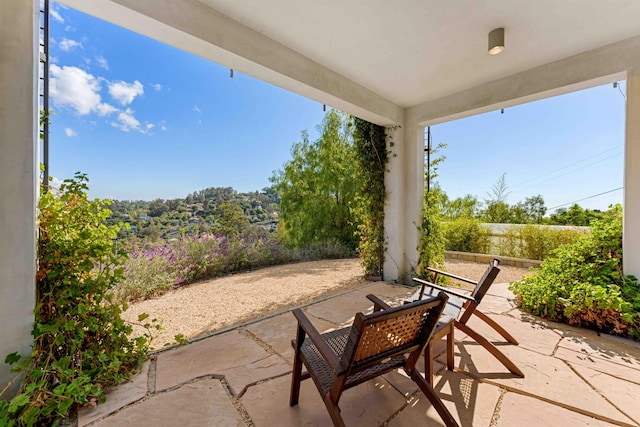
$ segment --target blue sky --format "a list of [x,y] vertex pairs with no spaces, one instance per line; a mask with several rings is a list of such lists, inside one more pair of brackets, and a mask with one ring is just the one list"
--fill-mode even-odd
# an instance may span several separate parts
[[[324,114],[321,104],[236,72],[231,80],[229,69],[73,10],[53,4],[51,21],[50,74],[51,107],[55,112],[50,129],[50,174],[61,179],[71,177],[76,170],[89,174],[91,197],[131,199],[177,198],[207,187],[230,186],[241,192],[260,190],[269,184],[268,178],[289,159],[291,144],[300,140],[301,130],[309,130],[312,141],[317,136],[316,129]],[[624,99],[619,90],[606,86],[507,109],[432,127],[433,142],[446,142],[449,146],[442,152],[447,158],[440,168],[438,181],[451,198],[473,193],[482,199],[504,172],[510,192],[508,202],[515,203],[531,195],[542,194],[548,208],[623,186],[622,173],[624,130]],[[584,207],[599,208],[621,201],[622,190],[581,202]]]

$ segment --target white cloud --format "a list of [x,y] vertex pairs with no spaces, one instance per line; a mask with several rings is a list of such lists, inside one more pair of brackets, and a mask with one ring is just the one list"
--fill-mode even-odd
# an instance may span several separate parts
[[101,88],[98,80],[94,76],[79,68],[71,66],[66,66],[60,67],[54,64],[50,65],[50,94],[55,104],[59,106],[67,106],[73,108],[80,115],[86,115],[94,111],[99,111],[101,100],[99,92]]
[[77,136],[77,134],[73,129],[69,128],[65,128],[64,130],[65,134],[69,137],[73,137]]
[[118,109],[109,104],[105,103],[101,103],[96,106],[95,110],[99,116],[106,116],[119,111]]
[[194,111],[198,113],[201,113],[201,111],[197,105],[194,105],[193,110]]
[[155,91],[160,91],[162,89],[162,85],[158,83],[151,85]]
[[129,83],[122,81],[113,82],[109,84],[109,92],[113,99],[120,103],[122,105],[128,105],[132,103],[136,96],[144,94],[144,90],[143,85],[137,80],[132,83]]
[[109,68],[107,60],[102,56],[98,56],[96,59],[98,65],[106,70],[110,69]]
[[129,108],[119,113],[117,118],[118,122],[112,122],[112,126],[113,126],[125,132],[128,132],[132,130],[136,130],[140,131],[144,133],[144,129],[140,129],[140,123],[133,115],[134,111]]
[[78,48],[83,48],[83,44],[79,42],[71,39],[64,38],[59,44],[59,48],[64,51],[67,52],[73,49]]
[[74,32],[76,31],[75,28],[70,25],[66,25],[64,30],[67,32]]
[[159,122],[160,129],[163,131],[167,131],[167,126],[166,128],[165,121],[163,120]]
[[58,10],[54,7],[50,7],[49,9],[49,13],[51,17],[52,18],[56,21],[60,23],[64,23],[64,19],[60,14]]
[[155,127],[155,125],[151,123],[147,123],[146,125],[146,129],[149,130],[150,130]]

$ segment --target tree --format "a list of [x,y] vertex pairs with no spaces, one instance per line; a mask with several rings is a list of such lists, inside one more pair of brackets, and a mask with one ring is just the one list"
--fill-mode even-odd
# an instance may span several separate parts
[[292,159],[284,164],[283,170],[275,172],[271,178],[275,189],[281,197],[281,237],[286,243],[299,247],[314,243],[329,241],[337,241],[352,249],[356,249],[357,239],[355,235],[357,224],[351,209],[356,190],[355,173],[355,157],[348,117],[334,110],[327,112],[318,130],[321,136],[316,142],[310,142],[307,131],[302,132],[302,141],[294,144],[292,148]]
[[485,199],[485,203],[489,204],[491,202],[506,202],[506,198],[510,193],[507,186],[506,181],[506,173],[503,173],[502,175],[491,188],[491,190],[487,193],[488,199]]
[[577,204],[573,204],[569,209],[563,208],[558,209],[554,214],[551,214],[547,222],[551,224],[582,226],[589,226],[594,219],[601,219],[607,216],[599,210],[591,210],[583,208]]
[[511,218],[509,205],[506,203],[506,199],[509,194],[508,188],[506,182],[506,173],[503,173],[502,175],[487,193],[488,198],[485,199],[486,206],[482,216],[483,221],[493,223],[509,223]]
[[462,217],[470,218],[477,216],[480,210],[480,203],[476,197],[471,195],[466,195],[463,197],[459,197],[450,201],[446,194],[443,193],[443,217],[448,220],[455,220]]
[[226,201],[221,203],[218,209],[219,218],[214,229],[216,233],[222,234],[228,237],[236,237],[247,227],[249,223],[241,207],[237,203]]
[[534,223],[538,224],[541,223],[547,210],[543,197],[539,194],[540,195],[525,198],[524,203],[522,205],[529,223]]
[[158,217],[167,212],[169,209],[164,200],[158,198],[151,202],[149,206],[149,215],[153,217]]

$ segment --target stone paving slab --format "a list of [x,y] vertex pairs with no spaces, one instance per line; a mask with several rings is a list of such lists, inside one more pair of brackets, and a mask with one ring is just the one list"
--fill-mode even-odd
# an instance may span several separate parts
[[[293,361],[294,352],[290,341],[295,338],[297,322],[291,311],[283,314],[247,326],[246,329],[258,338],[270,346],[279,354],[289,361]],[[311,316],[306,312],[311,322],[321,333],[335,329],[338,325]]]
[[[492,314],[487,315],[508,331],[519,342],[518,346],[510,344],[490,326],[476,316],[472,316],[469,320],[468,325],[497,346],[501,350],[510,347],[517,347],[542,354],[551,356],[562,339],[560,335],[551,330],[546,329],[540,324],[533,322],[522,321],[512,317]],[[459,331],[456,329],[456,338]]]
[[363,294],[355,294],[355,291],[347,294],[341,295],[332,299],[308,306],[305,311],[315,317],[335,324],[341,327],[345,327],[351,325],[357,312],[368,313],[372,311],[373,305],[368,299],[364,298]]
[[[461,427],[470,426],[489,426],[491,422],[500,394],[499,387],[483,384],[460,373],[446,371],[442,377],[434,376],[434,388],[438,393],[447,408],[458,422]],[[408,406],[389,422],[389,427],[440,426],[445,425],[440,417],[423,393],[419,392],[413,395]]]
[[563,340],[559,343],[559,347],[582,353],[597,361],[605,361],[625,366],[640,372],[640,342],[604,335],[599,337],[596,331],[574,328],[566,330],[562,330]]
[[477,377],[481,378],[557,402],[587,411],[592,411],[615,420],[628,423],[631,421],[608,402],[588,384],[584,381],[563,361],[515,346],[505,346],[500,349],[525,373],[525,378],[519,378],[509,373],[507,369],[494,357],[482,347],[474,342],[457,343],[455,366],[459,367]]
[[554,357],[570,363],[573,366],[583,366],[610,376],[625,380],[640,385],[640,370],[633,368],[626,364],[615,362],[601,358],[599,353],[590,354],[582,351],[575,351],[562,347],[558,347]]
[[640,425],[640,405],[638,400],[640,396],[640,385],[628,381],[622,380],[582,366],[576,365],[571,365],[586,381],[608,400],[636,423]]
[[210,379],[188,384],[170,392],[158,394],[143,402],[125,409],[95,425],[108,427],[131,426],[143,427],[148,426],[170,426],[237,427],[246,425],[232,404],[219,380]]
[[[327,410],[312,379],[302,381],[299,403],[296,407],[289,407],[290,377],[282,377],[253,386],[242,396],[241,401],[254,423],[256,427],[266,427],[333,426]],[[377,379],[366,382],[344,392],[340,402],[341,413],[347,426],[378,426],[406,404],[406,399],[383,379]]]
[[507,392],[503,398],[497,420],[496,427],[519,427],[542,426],[581,426],[610,427],[616,425],[592,418],[537,399],[513,393]]
[[139,373],[128,381],[120,385],[108,394],[108,398],[106,402],[93,408],[81,408],[78,413],[78,424],[81,426],[91,423],[121,408],[145,397],[148,390],[148,376],[150,361],[146,361],[143,365]]
[[[268,353],[252,339],[241,334],[236,330],[208,338],[201,341],[157,354],[156,381],[156,390],[161,391],[171,388],[195,378],[207,375],[224,375],[225,371],[232,371],[236,368],[247,367],[269,357]],[[251,382],[270,377],[291,368],[283,361],[279,361],[280,365],[274,364],[274,369],[268,372],[261,372],[261,370],[251,370]],[[246,377],[244,381],[249,381]]]

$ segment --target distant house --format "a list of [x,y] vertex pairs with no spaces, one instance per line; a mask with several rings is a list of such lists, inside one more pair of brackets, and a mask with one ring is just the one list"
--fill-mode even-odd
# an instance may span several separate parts
[[145,221],[149,221],[150,220],[150,216],[148,214],[144,214],[144,213],[139,215],[139,220]]

